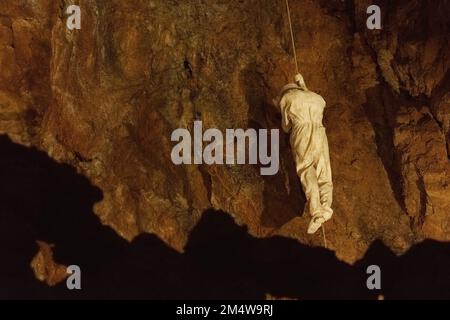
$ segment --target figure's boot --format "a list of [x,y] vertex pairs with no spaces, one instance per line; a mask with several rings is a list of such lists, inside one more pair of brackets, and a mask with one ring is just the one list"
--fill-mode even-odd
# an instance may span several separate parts
[[324,223],[328,221],[332,218],[333,214],[333,210],[331,208],[323,206],[321,211],[319,211],[314,215],[313,216],[310,222],[307,233],[310,234],[314,234],[322,225]]
[[312,234],[316,233],[318,229],[322,226],[322,224],[326,222],[326,220],[324,216],[324,213],[319,211],[317,214],[313,215],[313,216],[309,224],[307,232],[308,234]]
[[330,220],[331,219],[333,215],[333,211],[330,207],[322,206],[323,212],[323,216],[325,220],[325,222]]

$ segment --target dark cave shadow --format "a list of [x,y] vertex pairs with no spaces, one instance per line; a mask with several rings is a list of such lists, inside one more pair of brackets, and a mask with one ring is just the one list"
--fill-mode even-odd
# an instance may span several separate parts
[[42,152],[15,144],[6,136],[2,135],[0,141],[0,248],[3,253],[0,268],[0,297],[19,298],[29,298],[44,297],[49,293],[52,297],[53,292],[36,281],[29,263],[38,251],[37,240],[57,244],[55,260],[95,269],[126,248],[127,243],[123,240],[111,229],[103,226],[92,210],[93,204],[103,199],[101,190],[91,185],[87,179],[70,166],[55,162]]
[[[416,246],[401,257],[397,257],[380,241],[373,243],[363,259],[352,266],[338,260],[332,251],[303,245],[294,240],[278,236],[259,240],[249,235],[246,228],[238,226],[228,214],[208,210],[192,232],[183,254],[176,252],[154,235],[140,235],[131,244],[124,241],[109,228],[101,225],[92,210],[93,203],[102,199],[101,191],[90,184],[88,180],[69,166],[56,163],[41,152],[14,144],[6,136],[0,136],[0,219],[0,247],[2,254],[0,269],[0,298],[5,299],[233,299],[264,299],[266,295],[305,299],[374,299],[381,293],[388,299],[401,298],[450,298],[450,244],[428,241]],[[38,238],[55,244],[55,259],[58,263],[79,265],[82,270],[82,291],[68,291],[63,283],[51,289],[34,278],[29,264],[37,249],[35,242]],[[366,287],[366,267],[373,264],[380,265],[382,272],[382,291],[369,291]]]
[[264,176],[264,182],[263,199],[264,207],[261,219],[261,224],[266,227],[271,227],[277,229],[281,227],[295,218],[303,216],[305,210],[306,198],[302,189],[300,180],[296,173],[296,169],[294,159],[292,155],[290,145],[285,142],[281,142],[285,134],[281,134],[280,141],[280,172],[273,176]]
[[431,95],[430,106],[430,110],[438,124],[444,135],[446,145],[447,157],[450,162],[450,128],[445,126],[444,122],[439,121],[437,113],[437,106],[441,101],[445,101],[445,97],[450,90],[450,68],[446,73],[444,77],[438,85],[439,86],[435,87]]
[[377,152],[382,162],[388,176],[389,182],[395,198],[401,208],[406,212],[406,207],[403,196],[403,178],[401,174],[402,170],[401,166],[401,162],[394,144],[394,131],[397,109],[397,104],[385,101],[385,99],[393,99],[392,94],[387,89],[380,85],[371,88],[366,91],[367,102],[364,106],[365,113],[373,128],[375,135],[375,140],[377,147]]

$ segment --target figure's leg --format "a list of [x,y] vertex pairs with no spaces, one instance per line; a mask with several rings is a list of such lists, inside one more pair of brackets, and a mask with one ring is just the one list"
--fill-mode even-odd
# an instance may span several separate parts
[[295,137],[291,141],[292,148],[296,151],[295,153],[297,172],[300,178],[309,206],[309,212],[312,217],[307,230],[307,234],[314,234],[326,220],[325,216],[325,212],[322,207],[320,200],[320,194],[316,169],[316,151],[317,149],[312,130],[313,126],[304,126],[302,133],[291,137]]
[[333,196],[332,194],[333,190],[333,186],[331,173],[331,169],[329,165],[330,164],[324,164],[322,167],[322,165],[318,167],[318,184],[320,195],[320,199],[322,206],[329,208],[331,208],[332,204]]
[[308,227],[307,234],[314,234],[321,226],[326,220],[325,213],[321,205],[319,188],[316,173],[316,169],[312,165],[309,166],[299,174],[305,194],[309,204],[309,210],[312,217]]
[[316,169],[317,171],[317,177],[321,204],[323,208],[331,214],[334,212],[331,208],[333,199],[333,192],[332,173],[330,163],[329,153],[328,148],[328,144],[325,137],[322,150]]
[[322,210],[321,209],[320,195],[319,188],[315,168],[311,165],[305,168],[298,173],[302,184],[303,190],[306,196],[309,206],[309,212],[312,217]]

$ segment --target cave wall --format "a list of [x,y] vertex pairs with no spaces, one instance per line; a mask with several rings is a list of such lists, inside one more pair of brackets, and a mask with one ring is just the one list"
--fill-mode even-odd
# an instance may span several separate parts
[[[323,246],[321,235],[307,236],[308,215],[302,215],[304,200],[286,135],[280,137],[280,172],[274,176],[261,176],[257,166],[174,166],[171,161],[171,132],[178,127],[192,129],[193,120],[202,120],[205,128],[280,128],[280,117],[270,104],[284,84],[292,79],[294,68],[284,2],[251,0],[205,1],[200,0],[130,1],[78,0],[82,13],[82,29],[69,31],[66,27],[65,9],[73,1],[27,0],[1,0],[0,16],[0,133],[9,135],[15,142],[40,148],[57,161],[72,165],[103,191],[103,200],[93,208],[101,221],[129,241],[142,232],[154,233],[172,247],[182,252],[190,232],[208,208],[226,211],[255,237],[285,236],[309,245]],[[397,253],[405,252],[412,244],[427,238],[450,242],[450,165],[449,28],[450,4],[446,1],[377,1],[383,12],[383,30],[367,30],[366,24],[368,1],[300,1],[290,1],[300,67],[310,89],[322,95],[328,103],[324,121],[328,133],[335,190],[335,217],[326,226],[328,245],[343,261],[352,262],[361,257],[372,241],[380,238]]]

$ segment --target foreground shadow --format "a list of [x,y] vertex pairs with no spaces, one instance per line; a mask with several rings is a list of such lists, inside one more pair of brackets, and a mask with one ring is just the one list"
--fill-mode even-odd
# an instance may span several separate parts
[[[374,299],[382,293],[387,299],[404,298],[450,298],[450,244],[427,241],[415,247],[403,256],[397,257],[380,242],[375,242],[362,260],[352,266],[339,261],[331,251],[305,246],[293,240],[281,237],[257,239],[248,234],[246,228],[237,226],[228,214],[208,211],[193,231],[183,254],[176,252],[154,235],[141,235],[131,243],[124,241],[109,228],[101,225],[92,210],[93,204],[102,198],[101,191],[94,187],[71,167],[56,163],[41,152],[14,144],[3,135],[0,139],[0,246],[1,252],[0,275],[0,298],[9,299],[264,299],[268,293],[273,296],[306,299]],[[65,265],[78,264],[82,271],[82,291],[67,291],[64,282],[52,288],[36,280],[29,265],[37,250],[36,239],[56,243],[55,260]],[[369,291],[366,286],[366,267],[373,264],[380,265],[382,272],[382,291]]]

